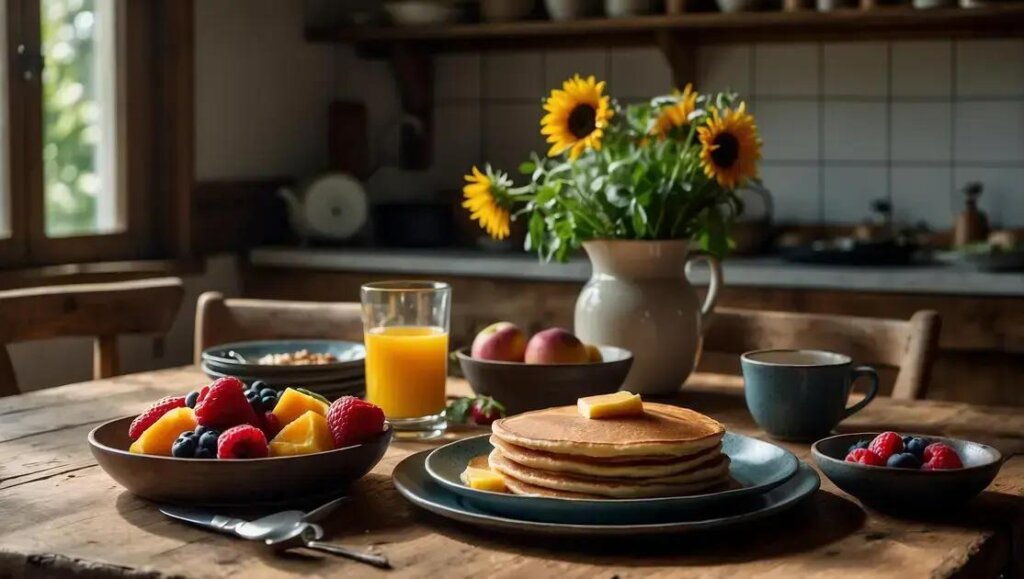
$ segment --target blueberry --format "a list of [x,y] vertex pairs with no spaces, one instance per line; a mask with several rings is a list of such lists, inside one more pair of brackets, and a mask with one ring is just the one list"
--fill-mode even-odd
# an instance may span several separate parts
[[264,397],[260,399],[260,400],[263,407],[269,409],[273,408],[277,401],[277,397]]
[[919,469],[921,465],[921,462],[919,458],[913,454],[905,452],[894,454],[887,461],[886,466],[894,468],[913,469]]
[[254,390],[246,390],[245,395],[248,401],[251,403],[255,400],[258,400],[260,395],[258,391]]
[[172,445],[172,449],[171,450],[172,456],[182,458],[190,458],[194,455],[197,445],[197,438],[193,432],[185,432],[178,437]]
[[906,448],[914,437],[909,435],[902,437],[902,441],[904,448]]
[[867,449],[870,443],[870,440],[860,440],[851,446],[848,450],[847,455],[857,449]]
[[930,444],[929,440],[918,437],[912,437],[910,441],[905,443],[905,448],[906,452],[913,454],[920,460],[923,456],[924,450]]
[[264,382],[260,380],[255,380],[250,384],[249,388],[253,390],[260,391],[264,389],[268,388],[268,385]]
[[216,455],[217,441],[219,433],[211,430],[204,433],[199,439],[198,446],[202,449],[212,449],[214,455]]
[[201,446],[196,449],[194,454],[194,458],[203,459],[209,459],[216,458],[217,454],[215,449],[211,449]]
[[199,395],[199,391],[192,391],[187,394],[185,400],[185,405],[190,408],[194,408],[196,404]]
[[278,395],[277,391],[271,388],[263,388],[259,390],[259,392],[261,397],[272,397],[276,399]]
[[194,432],[197,437],[200,437],[207,432],[213,431],[209,427],[200,425],[196,428]]

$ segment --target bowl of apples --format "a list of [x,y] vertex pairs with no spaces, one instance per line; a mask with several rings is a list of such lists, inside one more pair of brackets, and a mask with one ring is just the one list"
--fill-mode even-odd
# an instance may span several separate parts
[[461,349],[456,352],[462,371],[476,395],[491,397],[502,402],[509,415],[554,406],[575,404],[578,398],[614,392],[623,384],[633,362],[631,351],[612,346],[585,344],[569,331],[561,328],[551,328],[540,331],[528,339],[522,329],[510,322],[496,322],[478,333],[471,347]]

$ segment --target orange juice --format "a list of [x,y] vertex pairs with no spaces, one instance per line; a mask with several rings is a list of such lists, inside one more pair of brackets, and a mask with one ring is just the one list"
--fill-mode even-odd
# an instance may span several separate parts
[[366,353],[365,366],[366,370],[367,400],[381,407],[388,418],[416,418],[435,415],[443,411],[446,405],[445,393],[448,353],[448,335],[442,328],[415,326],[393,326],[372,329],[364,334]]

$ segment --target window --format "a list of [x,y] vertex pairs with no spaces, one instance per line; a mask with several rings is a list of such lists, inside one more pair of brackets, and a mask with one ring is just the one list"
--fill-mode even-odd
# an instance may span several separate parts
[[7,150],[0,150],[0,268],[80,262],[187,256],[187,228],[192,175],[191,58],[192,0],[148,0],[139,3],[120,0],[0,0],[0,33],[7,35],[0,47],[0,131]]

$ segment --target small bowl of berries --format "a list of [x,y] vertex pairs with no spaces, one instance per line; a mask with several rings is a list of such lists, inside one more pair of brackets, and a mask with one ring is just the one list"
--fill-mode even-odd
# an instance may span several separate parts
[[936,504],[951,506],[963,504],[983,491],[995,478],[1003,462],[1002,454],[994,447],[964,440],[914,434],[890,432],[845,434],[819,440],[812,446],[812,456],[821,470],[836,486],[870,506],[883,510],[912,512],[933,509]]
[[392,430],[379,407],[349,395],[331,402],[312,391],[289,388],[279,391],[257,381],[248,385],[233,377],[223,377],[195,391],[156,400],[139,415],[113,420],[95,428],[87,437],[93,454],[104,471],[133,494],[160,502],[196,505],[242,504],[283,501],[340,494],[352,482],[364,476],[381,460],[391,440]]

